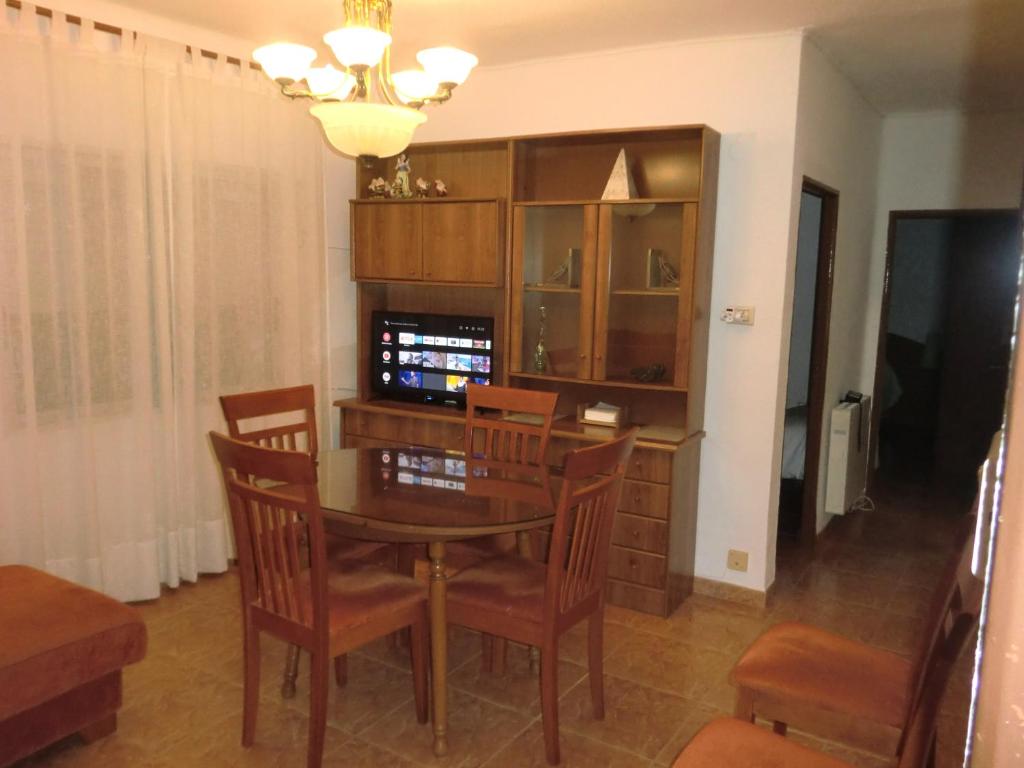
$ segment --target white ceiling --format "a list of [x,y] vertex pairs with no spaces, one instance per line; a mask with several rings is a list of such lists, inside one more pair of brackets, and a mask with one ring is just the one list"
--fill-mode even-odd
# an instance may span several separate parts
[[[1024,109],[1024,0],[515,0],[394,0],[393,20],[397,65],[408,64],[415,49],[449,43],[477,53],[483,66],[508,64],[530,59],[688,39],[765,34],[803,28],[881,113],[958,108],[976,110]],[[255,42],[289,39],[322,48],[321,35],[343,23],[342,0],[118,0],[119,4]]]

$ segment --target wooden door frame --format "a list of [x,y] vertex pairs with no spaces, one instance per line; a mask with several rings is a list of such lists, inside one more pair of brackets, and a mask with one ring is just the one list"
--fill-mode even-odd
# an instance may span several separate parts
[[801,505],[800,543],[803,548],[813,547],[817,539],[817,505],[820,460],[822,445],[822,428],[824,419],[830,326],[838,220],[839,191],[804,175],[801,191],[819,197],[822,202],[818,246],[807,409],[807,428],[803,491]]
[[880,308],[875,370],[872,398],[872,409],[868,445],[867,491],[871,496],[877,492],[877,454],[883,395],[887,329],[891,296],[891,278],[897,225],[900,220],[929,219],[948,219],[1003,215],[1017,215],[1018,209],[980,208],[976,209],[924,209],[890,210],[887,234],[882,298]]

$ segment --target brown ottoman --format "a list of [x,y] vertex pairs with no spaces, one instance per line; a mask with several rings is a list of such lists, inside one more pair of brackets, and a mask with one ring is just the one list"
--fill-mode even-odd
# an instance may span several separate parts
[[144,658],[146,649],[146,629],[138,611],[104,595],[29,567],[13,565],[0,567],[0,753],[0,766],[6,766],[76,731],[89,742],[116,730],[116,713],[121,704],[121,668]]

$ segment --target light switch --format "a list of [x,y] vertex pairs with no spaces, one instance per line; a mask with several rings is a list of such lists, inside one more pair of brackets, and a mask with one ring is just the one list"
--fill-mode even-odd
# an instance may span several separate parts
[[754,325],[754,308],[749,306],[727,306],[720,315],[721,320],[728,324],[749,325]]

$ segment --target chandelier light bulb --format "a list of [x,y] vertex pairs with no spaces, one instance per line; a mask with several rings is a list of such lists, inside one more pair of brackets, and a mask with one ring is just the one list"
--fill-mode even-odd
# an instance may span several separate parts
[[437,80],[421,69],[411,69],[392,73],[392,80],[396,94],[403,103],[408,103],[412,102],[421,103],[427,98],[436,94],[439,84]]
[[305,78],[309,91],[318,98],[324,98],[340,89],[343,85],[346,78],[354,79],[346,73],[336,69],[328,63],[325,67],[312,67],[306,73]]
[[338,61],[347,68],[362,67],[371,68],[379,64],[386,49],[390,44],[392,39],[389,33],[373,28],[360,26],[347,26],[325,34],[323,39],[331,48]]
[[444,46],[421,50],[416,57],[427,73],[434,78],[442,85],[452,87],[462,84],[468,77],[471,71],[478,63],[478,58],[474,55],[456,48]]
[[284,42],[278,42],[257,48],[253,53],[253,58],[270,78],[277,82],[287,84],[303,79],[316,57],[316,51],[306,46]]

